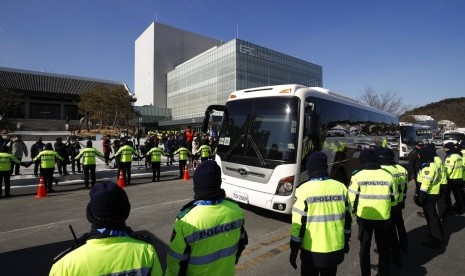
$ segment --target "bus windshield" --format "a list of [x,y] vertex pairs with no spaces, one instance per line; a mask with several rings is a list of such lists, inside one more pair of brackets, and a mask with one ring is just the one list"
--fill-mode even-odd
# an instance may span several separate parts
[[400,126],[400,130],[402,142],[409,146],[414,146],[417,142],[422,141],[426,142],[431,140],[432,138],[432,132],[430,128],[421,127],[413,126]]
[[223,119],[217,150],[217,155],[221,157],[223,161],[239,163],[246,165],[268,168],[272,168],[284,163],[295,163],[296,159],[298,130],[299,99],[295,97],[270,97],[266,98],[259,98],[230,101],[226,105],[227,111]]

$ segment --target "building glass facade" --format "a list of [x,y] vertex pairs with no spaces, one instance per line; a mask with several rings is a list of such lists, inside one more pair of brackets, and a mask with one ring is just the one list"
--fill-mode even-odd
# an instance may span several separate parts
[[322,86],[322,67],[318,65],[292,57],[240,39],[236,39],[211,49],[179,65],[167,74],[167,107],[172,109],[172,119],[175,120],[202,117],[209,104],[225,104],[231,92],[242,89],[264,86],[293,83],[309,86]]

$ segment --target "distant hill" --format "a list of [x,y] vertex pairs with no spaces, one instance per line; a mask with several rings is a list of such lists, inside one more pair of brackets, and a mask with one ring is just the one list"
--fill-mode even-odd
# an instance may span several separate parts
[[449,120],[455,123],[457,127],[465,127],[465,97],[461,97],[459,98],[453,98],[445,99],[441,101],[434,103],[428,104],[424,106],[415,108],[406,112],[400,116],[400,121],[407,120],[406,116],[411,115],[428,115],[434,118],[436,122],[443,120]]

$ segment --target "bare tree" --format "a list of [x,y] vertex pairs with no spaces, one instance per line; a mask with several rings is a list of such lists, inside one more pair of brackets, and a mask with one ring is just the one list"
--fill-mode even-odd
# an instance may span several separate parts
[[364,94],[358,100],[372,107],[391,113],[395,114],[399,114],[406,111],[404,110],[409,108],[402,104],[402,98],[397,96],[397,93],[391,90],[388,90],[383,93],[379,94],[374,91],[371,87],[367,87]]
[[22,103],[24,100],[24,96],[23,94],[0,86],[0,114],[2,118],[2,119],[6,119],[8,114],[8,111],[13,107],[17,105]]

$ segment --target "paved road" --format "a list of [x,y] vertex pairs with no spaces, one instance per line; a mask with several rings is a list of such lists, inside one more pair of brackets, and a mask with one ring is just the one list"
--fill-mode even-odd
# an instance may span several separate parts
[[[37,189],[37,185],[21,185],[24,179],[35,179],[28,173],[29,167],[16,181],[12,198],[0,200],[0,275],[47,275],[51,265],[51,259],[71,244],[73,240],[67,225],[72,225],[78,235],[90,229],[84,211],[88,200],[88,191],[83,189],[82,180],[64,181],[56,187],[57,193],[49,194],[48,198],[34,199]],[[130,216],[127,223],[136,230],[148,230],[154,235],[156,247],[163,267],[166,263],[166,254],[174,219],[179,209],[193,197],[192,181],[179,180],[176,168],[163,166],[162,182],[151,182],[151,175],[144,169],[139,169],[136,165],[133,185],[126,187],[132,207]],[[426,221],[416,215],[418,208],[412,202],[410,193],[404,216],[410,243],[409,253],[403,256],[404,266],[401,270],[393,265],[393,275],[465,275],[465,256],[463,247],[465,238],[465,217],[453,217],[445,224],[445,232],[447,247],[445,253],[420,246],[420,242],[427,238]],[[249,243],[237,267],[237,275],[299,275],[288,263],[289,245],[290,217],[249,207],[243,205],[246,215],[246,225],[249,236]],[[358,255],[357,226],[352,224],[353,237],[350,244],[351,250],[344,261],[339,267],[339,275],[359,275]],[[116,172],[108,170],[106,180],[116,181]],[[372,262],[376,264],[376,254],[372,253]],[[99,169],[104,169],[105,165],[99,165]],[[413,183],[409,183],[411,192]]]

